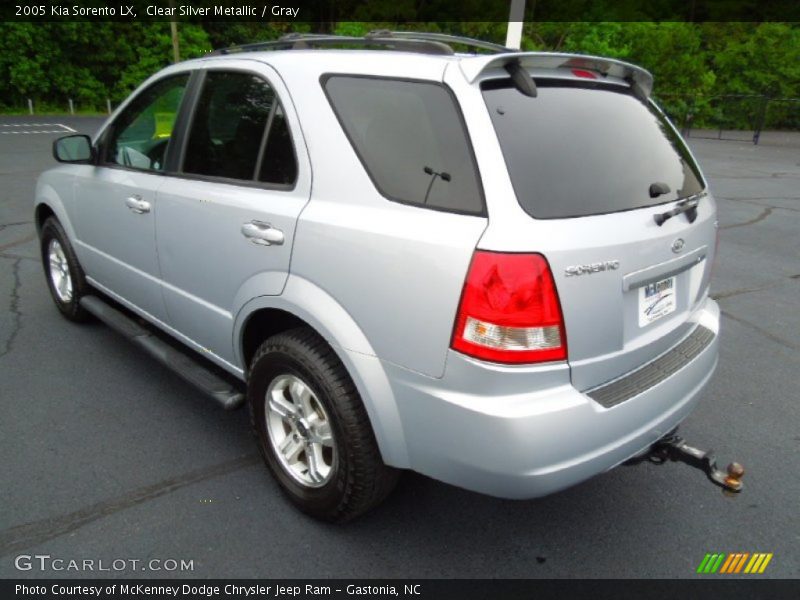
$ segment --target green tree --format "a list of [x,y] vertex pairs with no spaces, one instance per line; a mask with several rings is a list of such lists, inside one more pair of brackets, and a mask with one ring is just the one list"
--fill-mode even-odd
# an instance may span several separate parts
[[[763,103],[759,98],[737,102],[717,97],[729,94],[767,95],[775,97],[800,97],[800,26],[795,23],[691,23],[675,19],[708,18],[686,6],[680,14],[670,14],[672,3],[656,0],[645,8],[632,0],[617,2],[614,14],[629,20],[612,22],[592,21],[606,15],[604,6],[591,0],[581,0],[588,22],[539,22],[535,18],[561,18],[558,4],[529,3],[522,44],[523,49],[582,53],[614,57],[646,67],[655,76],[655,93],[670,114],[682,118],[691,111],[697,124],[725,123],[725,127],[752,127]],[[172,61],[172,48],[168,22],[140,22],[128,23],[67,21],[50,23],[0,22],[0,106],[21,108],[29,96],[38,103],[65,110],[68,98],[74,99],[80,108],[103,108],[107,96],[115,103],[124,99],[142,81]],[[290,32],[323,32],[360,36],[374,29],[434,31],[504,43],[507,25],[501,20],[486,22],[431,21],[443,10],[439,0],[379,0],[353,8],[353,0],[341,0],[314,23],[282,22],[271,23],[181,21],[178,26],[182,59],[193,58],[215,48],[275,39]],[[800,102],[772,102],[767,117],[772,126],[800,127]],[[360,15],[361,21],[337,22],[337,12]],[[485,0],[464,0],[462,8],[467,12]],[[374,21],[389,15],[397,19],[391,23]],[[672,21],[652,22],[653,14]],[[508,7],[493,4],[495,11],[506,12]]]
[[[168,22],[137,22],[128,25],[128,29],[121,45],[126,59],[118,64],[119,74],[116,82],[112,89],[112,100],[121,101],[136,87],[151,75],[173,62],[171,34]],[[212,49],[208,34],[201,25],[181,21],[178,25],[178,31],[181,59],[185,60],[202,56]]]
[[800,28],[786,23],[760,23],[744,35],[727,37],[716,46],[718,50],[711,55],[711,65],[717,71],[722,93],[745,94],[763,94],[776,97],[800,97]]

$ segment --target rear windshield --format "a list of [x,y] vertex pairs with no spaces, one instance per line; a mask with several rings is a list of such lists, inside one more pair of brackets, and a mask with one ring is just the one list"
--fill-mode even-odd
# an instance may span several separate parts
[[[579,87],[553,81],[537,81],[538,94],[535,98],[523,95],[504,80],[483,83],[483,94],[498,136],[516,195],[523,209],[532,216],[541,219],[575,217],[623,211],[673,201],[694,195],[703,190],[702,178],[684,143],[655,108],[645,105],[623,88],[607,86]],[[666,184],[670,191],[651,198],[650,187],[656,183]]]

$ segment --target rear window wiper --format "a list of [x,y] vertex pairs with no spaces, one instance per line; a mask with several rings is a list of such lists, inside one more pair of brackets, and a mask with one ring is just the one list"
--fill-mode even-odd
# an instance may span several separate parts
[[672,217],[686,212],[688,222],[693,223],[697,217],[697,207],[699,203],[699,198],[695,198],[693,199],[688,199],[681,202],[674,208],[668,211],[654,215],[654,219],[657,225],[660,226],[666,221]]

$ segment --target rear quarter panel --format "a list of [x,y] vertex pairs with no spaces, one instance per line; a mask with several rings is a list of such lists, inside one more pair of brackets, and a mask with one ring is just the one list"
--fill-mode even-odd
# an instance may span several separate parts
[[[313,178],[312,197],[298,222],[290,272],[324,290],[342,306],[363,332],[375,354],[381,359],[430,376],[439,377],[443,374],[455,316],[466,272],[474,249],[488,221],[483,217],[467,216],[403,205],[386,199],[377,191],[341,128],[321,86],[318,66],[315,71],[300,68],[282,72],[300,117],[312,164]],[[419,71],[418,78],[441,81],[443,64]],[[397,63],[397,77],[408,78],[409,66]],[[380,71],[385,76],[393,76],[393,64]]]

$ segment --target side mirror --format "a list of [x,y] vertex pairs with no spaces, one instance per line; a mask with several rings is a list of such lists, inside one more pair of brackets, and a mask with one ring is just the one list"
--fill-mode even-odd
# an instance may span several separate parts
[[93,162],[94,158],[94,151],[92,146],[90,137],[86,135],[78,134],[59,138],[53,142],[53,156],[59,162],[68,163],[89,164]]

